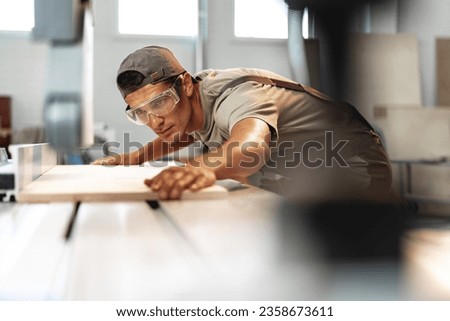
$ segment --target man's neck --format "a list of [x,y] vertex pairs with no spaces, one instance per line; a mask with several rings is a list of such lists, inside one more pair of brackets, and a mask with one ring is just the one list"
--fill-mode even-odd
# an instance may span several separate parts
[[201,102],[199,91],[199,84],[195,82],[194,87],[194,93],[192,103],[192,111],[190,123],[191,124],[190,128],[190,132],[202,130],[204,125],[204,114]]

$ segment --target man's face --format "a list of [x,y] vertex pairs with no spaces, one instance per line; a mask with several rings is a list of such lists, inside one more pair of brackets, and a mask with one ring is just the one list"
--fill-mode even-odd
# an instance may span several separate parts
[[124,98],[130,107],[130,110],[126,112],[133,117],[138,123],[146,125],[154,131],[159,137],[165,141],[172,142],[179,141],[179,139],[185,135],[190,116],[190,109],[184,94],[182,78],[177,80],[181,84],[180,89],[181,95],[179,95],[172,84],[168,83],[160,83],[153,85],[148,85],[132,93]]

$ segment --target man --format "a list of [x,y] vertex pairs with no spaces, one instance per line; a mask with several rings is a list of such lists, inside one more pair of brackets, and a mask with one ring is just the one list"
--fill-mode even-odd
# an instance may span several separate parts
[[146,161],[155,160],[198,141],[205,145],[205,153],[187,160],[185,166],[168,168],[152,179],[146,179],[145,184],[158,193],[160,199],[179,199],[183,190],[195,191],[214,184],[216,180],[230,178],[254,184],[288,196],[312,198],[360,197],[383,198],[389,193],[391,181],[391,169],[379,137],[357,111],[349,104],[335,101],[311,88],[297,84],[286,78],[266,70],[243,68],[223,70],[206,70],[190,76],[168,48],[149,46],[137,50],[126,57],[119,67],[117,79],[118,88],[128,106],[126,112],[129,119],[153,130],[159,137],[137,151],[96,160],[93,164],[140,164]]

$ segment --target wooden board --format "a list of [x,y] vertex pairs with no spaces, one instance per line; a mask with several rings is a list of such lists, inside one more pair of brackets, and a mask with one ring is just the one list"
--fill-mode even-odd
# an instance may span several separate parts
[[[121,201],[132,201],[157,199],[157,195],[148,188],[144,183],[144,179],[153,177],[163,170],[163,167],[141,166],[107,166],[85,165],[58,165],[49,170],[29,184],[19,193],[17,198],[19,202],[38,202],[42,203],[51,202],[80,201],[84,202]],[[198,192],[189,192],[187,191],[182,194],[182,199],[209,198],[223,197],[227,195],[227,190],[224,186],[216,185],[204,189]]]
[[403,104],[413,106],[422,104],[419,61],[418,41],[416,35],[402,34],[355,34],[350,37],[347,60],[347,68],[346,91],[343,95],[344,99],[354,105],[368,121],[373,121],[373,107],[379,105]]
[[440,108],[409,106],[384,105],[375,107],[375,119],[374,124],[382,136],[389,157],[393,160],[426,161],[436,161],[450,157],[450,107],[438,107]]
[[[0,146],[7,149],[11,142],[11,97],[5,96],[0,96]],[[8,153],[9,158],[12,156]]]
[[438,105],[446,106],[450,106],[450,38],[438,38],[436,41],[436,63],[437,91],[437,95]]

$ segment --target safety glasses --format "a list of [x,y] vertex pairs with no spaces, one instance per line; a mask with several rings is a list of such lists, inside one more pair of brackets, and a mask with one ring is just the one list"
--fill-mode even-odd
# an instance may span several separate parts
[[168,89],[163,92],[159,95],[148,100],[143,102],[137,106],[132,108],[128,105],[125,112],[129,120],[134,123],[138,125],[146,125],[150,120],[150,114],[158,116],[163,116],[167,114],[173,110],[175,106],[180,100],[179,96],[174,87],[178,80],[181,78],[181,74],[174,82],[172,86]]

